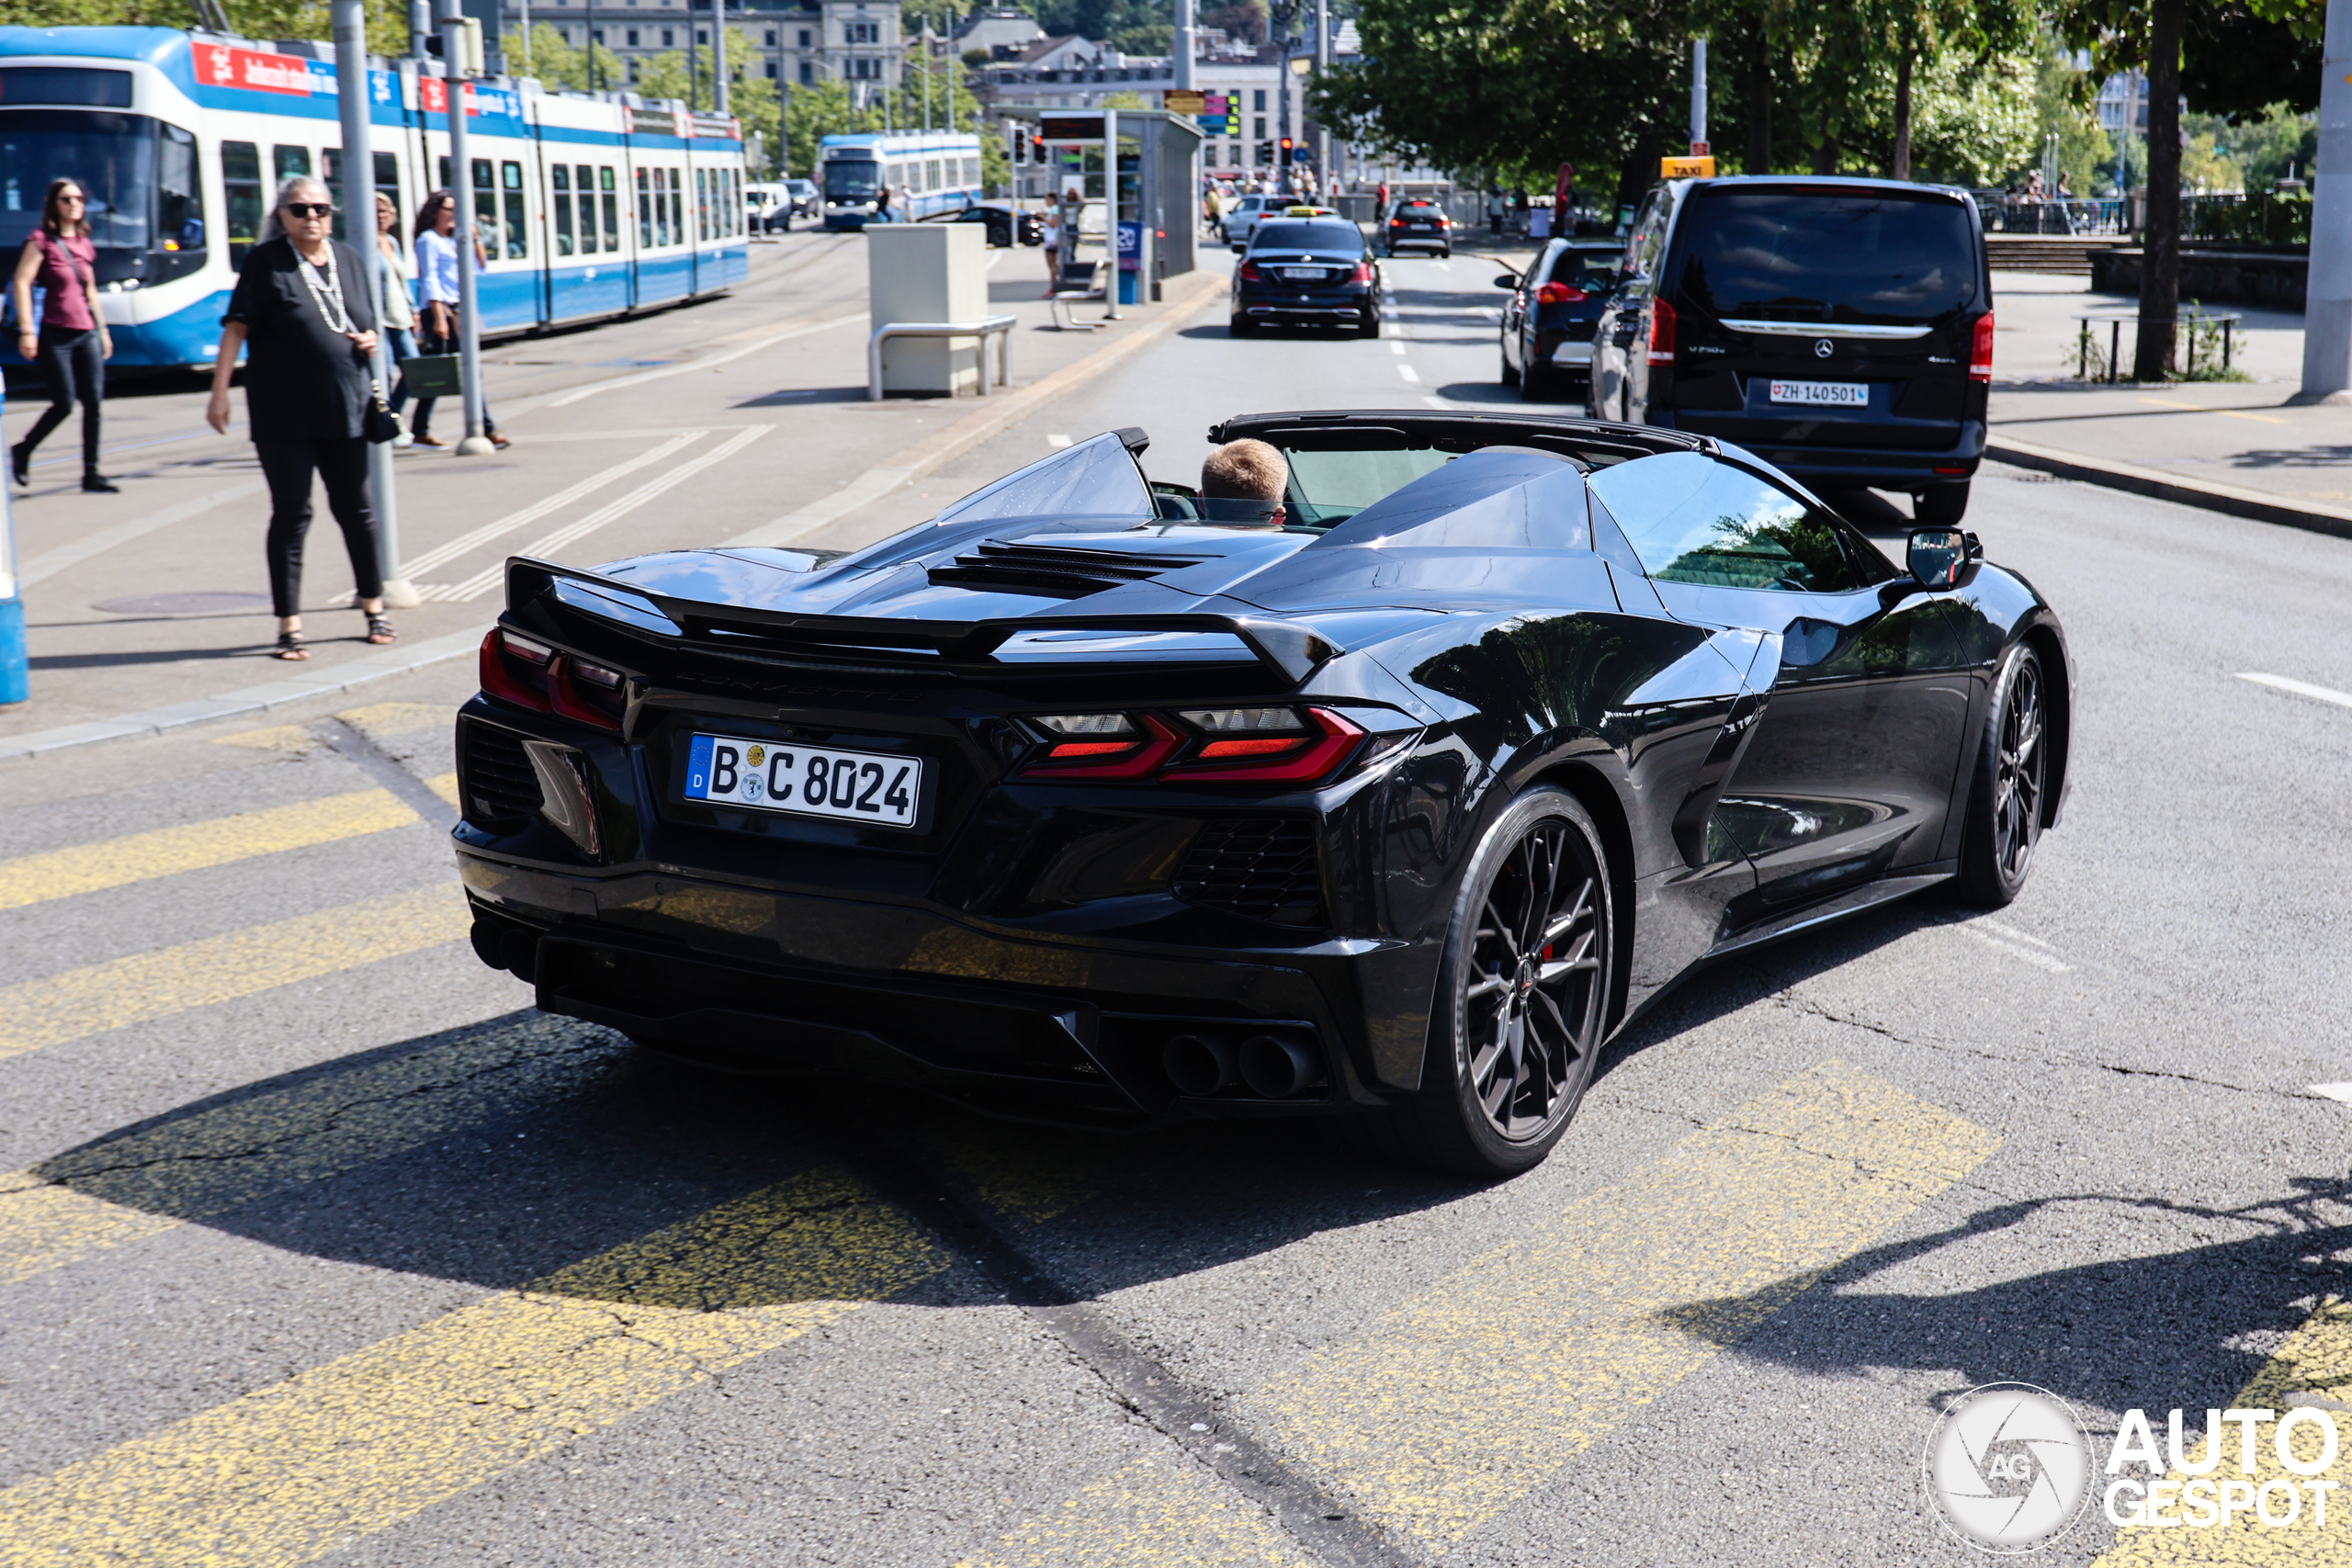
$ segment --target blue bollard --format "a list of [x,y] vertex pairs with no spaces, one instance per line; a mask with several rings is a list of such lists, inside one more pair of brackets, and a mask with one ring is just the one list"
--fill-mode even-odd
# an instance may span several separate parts
[[[17,581],[8,480],[0,476],[0,705],[26,702],[29,696],[28,670],[22,602]],[[0,382],[0,413],[5,413],[5,382]]]

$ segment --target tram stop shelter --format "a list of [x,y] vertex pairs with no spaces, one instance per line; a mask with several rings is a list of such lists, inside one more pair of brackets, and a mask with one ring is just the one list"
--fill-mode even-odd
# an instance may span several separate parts
[[[1115,243],[1121,279],[1119,302],[1159,298],[1163,279],[1195,269],[1199,155],[1206,136],[1193,117],[1161,110],[1103,109],[1046,113],[1041,117],[1039,134],[1051,167],[1055,198],[1067,206],[1102,201],[1109,228],[1100,240],[1107,247]],[[1115,143],[1115,195],[1112,188],[1105,151]],[[1081,245],[1095,236],[1080,234]]]

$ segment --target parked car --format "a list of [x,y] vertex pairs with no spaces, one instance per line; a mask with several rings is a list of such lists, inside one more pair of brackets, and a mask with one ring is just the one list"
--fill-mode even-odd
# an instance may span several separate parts
[[1287,204],[1288,198],[1263,195],[1247,195],[1239,197],[1236,206],[1224,213],[1220,225],[1220,237],[1229,245],[1244,245],[1259,221],[1272,210],[1276,210]]
[[1283,525],[1213,525],[1141,472],[1142,429],[1091,435],[859,552],[686,547],[585,568],[515,557],[454,738],[461,818],[453,833],[477,955],[533,987],[537,1009],[616,1028],[649,1052],[726,1071],[860,1077],[886,1109],[922,1090],[969,1110],[1105,1130],[1222,1119],[1320,1118],[1362,1145],[1489,1178],[1534,1167],[1563,1135],[1608,1041],[1700,963],[1941,884],[1983,908],[2019,892],[2067,784],[2073,670],[2056,614],[1958,528],[1915,529],[1902,568],[1785,474],[1704,436],[1542,415],[1410,409],[1248,414],[1207,434],[1270,442],[1288,458]]
[[1405,248],[1430,250],[1442,257],[1451,255],[1453,222],[1441,203],[1426,197],[1401,197],[1393,199],[1380,224],[1381,239],[1386,254],[1393,256]]
[[819,189],[813,181],[807,179],[792,179],[783,182],[792,194],[792,217],[808,217],[817,215],[820,199]]
[[1249,336],[1265,324],[1340,325],[1364,337],[1379,336],[1382,288],[1378,265],[1362,233],[1354,224],[1337,216],[1307,219],[1277,218],[1260,222],[1234,273],[1228,326],[1233,337]]
[[1588,408],[1597,417],[1668,426],[1734,441],[1814,485],[1909,491],[1919,522],[1957,524],[1984,448],[1994,331],[1993,301],[1978,215],[1965,190],[1860,178],[1755,176],[1669,182],[1653,188],[1640,209],[1623,251],[1623,281],[1605,307],[1597,337]]
[[1526,400],[1541,400],[1562,389],[1581,400],[1590,365],[1594,334],[1608,296],[1615,285],[1623,244],[1615,240],[1552,240],[1523,276],[1509,274],[1496,277],[1495,286],[1513,290],[1500,324],[1500,380],[1505,387],[1518,386]]
[[778,183],[745,184],[744,190],[747,228],[752,232],[790,231],[792,219],[797,210],[787,185]]
[[1020,209],[1009,202],[979,202],[967,208],[952,220],[986,224],[987,242],[991,247],[1007,248],[1016,244],[1037,245],[1042,242],[1042,214]]

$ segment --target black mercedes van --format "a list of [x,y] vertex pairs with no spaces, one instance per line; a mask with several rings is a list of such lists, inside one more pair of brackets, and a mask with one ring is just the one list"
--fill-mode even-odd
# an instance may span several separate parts
[[1873,179],[1812,176],[1756,176],[1668,181],[1649,192],[1627,239],[1622,278],[1598,326],[1589,402],[1593,416],[1685,429],[1741,446],[1817,489],[1868,487],[1911,492],[1921,525],[1957,523],[1984,450],[1994,321],[1984,247],[1974,206],[1961,189]]

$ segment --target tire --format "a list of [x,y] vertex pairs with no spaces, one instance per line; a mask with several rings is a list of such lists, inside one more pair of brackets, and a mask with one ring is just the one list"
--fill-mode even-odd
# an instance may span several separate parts
[[1606,850],[1589,816],[1571,794],[1544,784],[1522,793],[1484,835],[1462,882],[1434,993],[1421,1088],[1390,1112],[1396,1142],[1416,1164],[1487,1179],[1515,1175],[1539,1165],[1563,1135],[1589,1085],[1607,1030],[1614,951],[1613,904]]
[[1509,356],[1498,350],[1499,373],[1498,378],[1500,385],[1506,388],[1513,388],[1521,385],[1521,373],[1510,363]]
[[1968,481],[1959,483],[1937,485],[1917,493],[1914,508],[1915,525],[1943,527],[1958,525],[1964,515],[1969,502],[1971,486]]
[[1441,250],[1438,254],[1441,259],[1450,259],[1452,253],[1450,246]]
[[2039,656],[2029,645],[2013,646],[2002,661],[1982,732],[1964,818],[1955,895],[1963,904],[1996,909],[2012,902],[2027,880],[2043,823],[2048,776],[2047,680]]
[[1537,362],[1530,361],[1521,377],[1521,395],[1524,401],[1534,402],[1549,400],[1553,394],[1554,378],[1548,369]]
[[1381,330],[1379,318],[1376,313],[1368,311],[1361,318],[1357,330],[1357,336],[1368,339],[1378,339]]
[[1236,338],[1243,338],[1254,335],[1258,324],[1241,316],[1229,317],[1228,327],[1229,336]]

